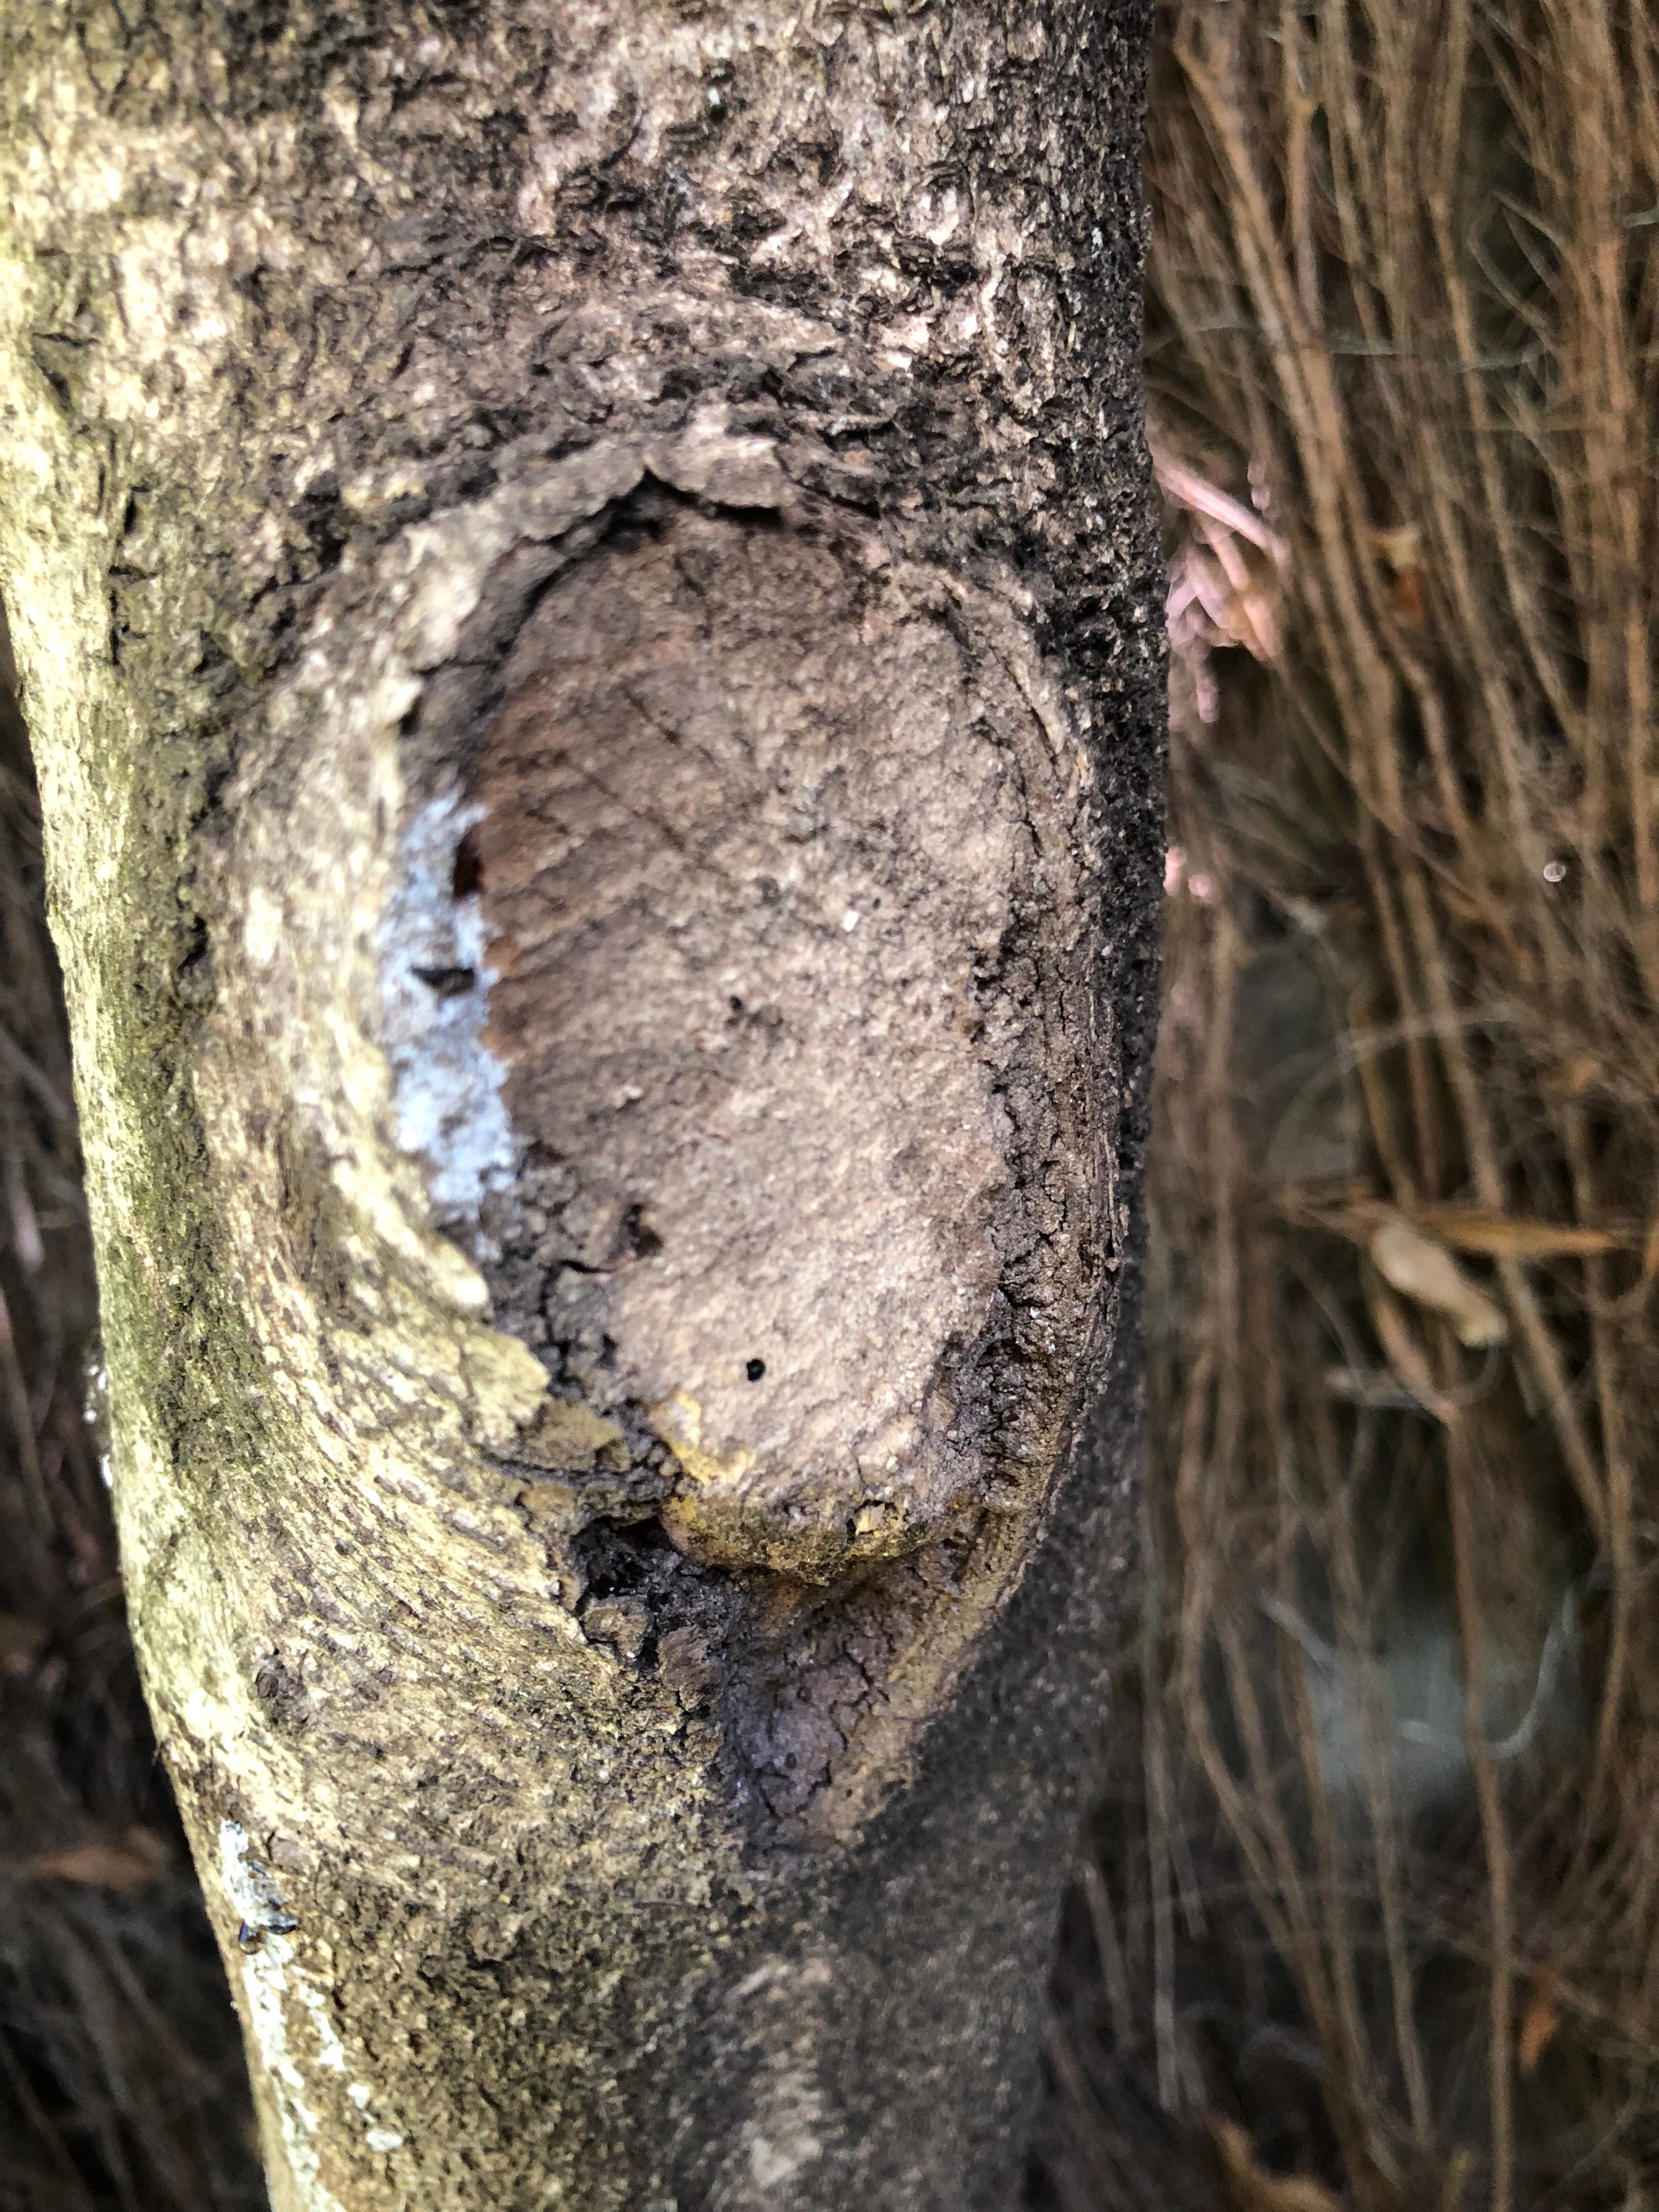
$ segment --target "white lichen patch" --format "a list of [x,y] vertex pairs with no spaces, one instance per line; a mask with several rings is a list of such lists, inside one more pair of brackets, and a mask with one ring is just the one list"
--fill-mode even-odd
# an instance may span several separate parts
[[505,1070],[484,1042],[489,986],[494,980],[477,894],[456,896],[454,879],[457,848],[481,812],[453,790],[429,801],[414,813],[399,838],[396,868],[380,933],[386,1047],[392,1066],[398,1147],[425,1162],[432,1202],[439,1215],[475,1215],[487,1191],[511,1185],[517,1152],[502,1097]]
[[[763,2032],[769,2054],[754,2085],[753,2103],[738,2136],[738,2158],[726,2175],[718,2199],[725,2212],[750,2212],[750,2208],[789,2202],[790,2192],[826,2154],[829,2112],[815,2056],[814,2043],[822,2033],[822,2006],[834,1996],[834,1971],[823,1957],[811,1957],[796,1965],[775,1958],[746,1978],[732,1993],[732,2002],[756,2023],[769,2015],[771,2022]],[[791,2025],[787,2038],[780,2039],[775,2027],[786,2019]]]
[[[311,1981],[298,1961],[291,1936],[297,1924],[270,1872],[254,1855],[245,1827],[228,1819],[219,1827],[220,1873],[225,1893],[240,1921],[240,1967],[250,2034],[269,2082],[289,2167],[306,2212],[344,2212],[338,2199],[321,2179],[315,2073],[343,2076],[349,2071],[346,2050],[330,2015],[327,1996]],[[372,2108],[374,2090],[360,2079],[347,2085],[345,2094],[353,2121],[363,2125],[366,2148],[380,2155],[403,2147],[404,2136],[377,2120]],[[289,2032],[295,2002],[312,2033],[297,2045]]]

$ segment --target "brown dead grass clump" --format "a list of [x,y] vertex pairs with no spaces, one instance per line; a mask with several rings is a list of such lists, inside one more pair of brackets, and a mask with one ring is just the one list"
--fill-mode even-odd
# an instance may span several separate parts
[[1659,2200],[1659,808],[1654,716],[1659,355],[1659,13],[1607,0],[1169,0],[1151,121],[1150,411],[1169,530],[1174,712],[1166,1000],[1153,1160],[1152,1451],[1139,1620],[1113,1725],[1120,1765],[1089,1893],[1101,1984],[1060,2054],[1079,2205],[1222,2204],[1262,2212],[1649,2205]]

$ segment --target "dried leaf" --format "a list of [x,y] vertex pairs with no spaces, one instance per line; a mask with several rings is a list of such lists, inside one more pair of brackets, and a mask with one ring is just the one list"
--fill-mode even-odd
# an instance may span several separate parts
[[1232,2121],[1212,2114],[1207,2124],[1225,2172],[1230,2195],[1238,2212],[1340,2212],[1339,2202],[1324,2185],[1307,2177],[1271,2175],[1257,2163],[1248,2133]]
[[1412,1209],[1413,1221],[1453,1249],[1488,1256],[1534,1259],[1559,1256],[1595,1256],[1628,1246],[1633,1240],[1628,1231],[1517,1218],[1474,1209],[1420,1205]]
[[1398,1301],[1381,1285],[1375,1286],[1368,1302],[1373,1325],[1393,1370],[1420,1405],[1443,1418],[1442,1395],[1422,1349]]
[[1369,1253],[1381,1276],[1398,1292],[1431,1310],[1443,1314],[1450,1322],[1460,1341],[1468,1347],[1485,1348],[1504,1342],[1508,1334],[1508,1322],[1502,1310],[1465,1274],[1447,1247],[1400,1215],[1386,1218],[1370,1234]]
[[1396,618],[1406,629],[1422,629],[1427,621],[1427,606],[1420,569],[1411,568],[1401,572],[1394,580],[1390,593],[1390,599]]
[[12,1871],[28,1878],[55,1880],[130,1894],[150,1884],[167,1870],[171,1856],[164,1841],[152,1832],[136,1826],[128,1829],[122,1841],[92,1841],[15,1863]]
[[1389,528],[1375,530],[1370,533],[1372,541],[1385,561],[1396,575],[1414,571],[1419,567],[1422,555],[1422,533],[1420,526],[1415,524],[1406,524]]
[[1603,1079],[1601,1065],[1595,1054],[1581,1049],[1572,1055],[1559,1071],[1556,1085],[1567,1097],[1582,1098]]
[[[1533,1260],[1568,1256],[1596,1256],[1639,1247],[1644,1237],[1639,1226],[1627,1223],[1595,1225],[1547,1222],[1532,1217],[1512,1216],[1482,1208],[1420,1201],[1399,1209],[1358,1193],[1340,1204],[1291,1184],[1279,1192],[1279,1205],[1286,1218],[1344,1235],[1367,1245],[1379,1228],[1401,1220],[1452,1249],[1488,1257]],[[1656,1221],[1653,1237],[1659,1240],[1659,1221]]]
[[1552,1961],[1546,1961],[1533,1977],[1531,1988],[1522,2017],[1517,2041],[1517,2064],[1522,2075],[1532,2074],[1560,2027],[1559,1996],[1561,1978],[1559,1968]]

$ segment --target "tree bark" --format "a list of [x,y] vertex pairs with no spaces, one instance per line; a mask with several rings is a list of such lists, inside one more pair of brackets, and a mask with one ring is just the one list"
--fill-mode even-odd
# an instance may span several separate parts
[[0,568],[40,764],[98,1239],[125,1578],[147,1689],[241,2008],[278,2212],[398,2208],[984,2208],[1012,2202],[1036,2074],[1035,2023],[1127,1545],[1136,1374],[1126,1306],[1153,991],[1161,613],[1138,405],[1141,0],[386,0],[351,8],[6,0]]

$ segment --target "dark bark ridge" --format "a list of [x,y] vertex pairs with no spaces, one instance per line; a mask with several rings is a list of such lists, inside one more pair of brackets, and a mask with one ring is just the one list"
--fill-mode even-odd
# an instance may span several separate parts
[[[1073,1437],[1105,1360],[1129,1220],[1146,1030],[1157,619],[1135,402],[1139,10],[611,6],[350,13],[19,11],[15,140],[47,149],[18,188],[12,250],[27,273],[9,427],[56,471],[57,520],[13,486],[5,558],[58,836],[58,897],[87,1095],[134,1613],[161,1735],[242,1985],[280,2204],[997,2203],[1018,2144],[1039,1961],[1094,1705],[1125,1506]],[[102,613],[83,709],[52,692],[53,595]],[[119,825],[112,888],[94,889],[87,793]]]

